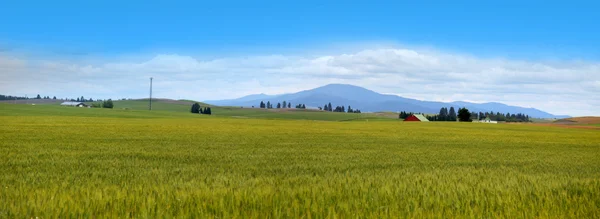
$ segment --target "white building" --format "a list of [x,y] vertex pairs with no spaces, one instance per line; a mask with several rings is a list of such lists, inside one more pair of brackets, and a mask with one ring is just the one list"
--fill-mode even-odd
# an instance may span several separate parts
[[496,121],[492,121],[489,116],[487,117],[486,118],[481,120],[475,121],[473,122],[484,123],[499,123]]
[[87,105],[85,103],[81,102],[64,102],[60,104],[62,105],[60,106],[65,106],[80,107],[87,107]]

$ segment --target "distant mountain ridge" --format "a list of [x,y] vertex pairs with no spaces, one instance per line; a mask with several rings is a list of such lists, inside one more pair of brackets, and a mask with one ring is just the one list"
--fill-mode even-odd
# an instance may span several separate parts
[[330,84],[324,86],[295,93],[278,95],[255,94],[235,99],[223,100],[210,100],[202,102],[214,105],[223,106],[240,106],[249,107],[253,106],[258,107],[261,101],[267,102],[269,101],[274,104],[285,101],[290,102],[293,106],[296,104],[304,104],[308,107],[320,107],[330,102],[334,106],[350,106],[355,109],[359,109],[363,112],[373,112],[388,111],[395,112],[400,111],[430,113],[439,113],[440,108],[445,107],[453,107],[458,108],[465,107],[474,112],[499,112],[505,114],[508,112],[512,114],[523,113],[535,118],[566,118],[570,116],[553,115],[549,113],[533,108],[526,108],[491,102],[489,103],[474,103],[458,101],[449,103],[430,101],[424,101],[402,97],[397,95],[381,94],[358,86],[343,84]]

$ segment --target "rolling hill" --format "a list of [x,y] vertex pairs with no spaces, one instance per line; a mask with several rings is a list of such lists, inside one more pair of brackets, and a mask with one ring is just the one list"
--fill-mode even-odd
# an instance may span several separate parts
[[334,107],[338,105],[351,106],[355,109],[359,109],[364,112],[403,111],[427,113],[438,113],[440,108],[445,107],[456,107],[454,108],[467,107],[470,111],[481,112],[489,112],[491,111],[505,113],[523,113],[535,118],[565,118],[570,116],[555,115],[533,108],[527,108],[492,102],[488,103],[450,102],[450,103],[430,101],[424,101],[401,97],[396,95],[382,94],[358,86],[343,84],[331,84],[324,86],[291,94],[273,95],[259,94],[246,96],[238,99],[220,100],[208,100],[203,102],[214,105],[221,106],[240,106],[249,107],[253,106],[257,107],[261,101],[275,103],[284,101],[291,102],[292,105],[299,104],[304,104],[308,107],[319,107],[331,102]]

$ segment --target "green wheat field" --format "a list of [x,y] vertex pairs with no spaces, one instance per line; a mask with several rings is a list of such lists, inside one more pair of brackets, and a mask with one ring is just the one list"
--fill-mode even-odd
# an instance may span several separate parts
[[187,113],[189,106],[173,107],[181,111],[147,111],[128,109],[92,109],[36,105],[0,104],[0,218],[311,218],[455,218],[600,218],[600,132],[596,130],[572,129],[526,125],[433,122],[427,123],[407,123],[394,119],[368,119],[368,115],[346,115],[331,113],[299,113],[299,119],[292,116],[257,116],[259,111],[247,110],[248,115],[230,116],[225,109],[216,109],[212,116]]

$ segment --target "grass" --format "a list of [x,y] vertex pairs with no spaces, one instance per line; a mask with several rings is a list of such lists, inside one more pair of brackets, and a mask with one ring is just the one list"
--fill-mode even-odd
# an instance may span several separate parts
[[241,119],[224,116],[203,116],[167,111],[146,111],[68,108],[53,106],[0,105],[0,218],[53,217],[139,217],[143,218],[170,217],[227,218],[352,217],[466,217],[507,218],[540,217],[600,218],[600,133],[596,130],[571,129],[524,125],[441,123],[406,123],[395,120],[346,122],[281,119]]
[[[114,109],[84,108],[76,108],[59,106],[60,103],[45,105],[34,105],[6,104],[0,103],[0,111],[3,107],[5,115],[32,115],[40,112],[46,114],[64,116],[70,116],[74,115],[81,116],[104,117],[111,116],[127,118],[182,117],[195,117],[200,116],[189,113],[193,102],[189,101],[173,101],[157,100],[153,101],[153,112],[148,112],[148,100],[119,100],[114,102]],[[246,118],[279,119],[308,120],[335,121],[340,121],[367,120],[371,121],[382,120],[395,120],[395,119],[376,114],[366,113],[358,114],[329,112],[309,110],[298,110],[284,111],[276,109],[260,109],[232,107],[225,107],[211,106],[214,117],[231,117],[239,119]],[[201,103],[203,108],[210,105]]]

